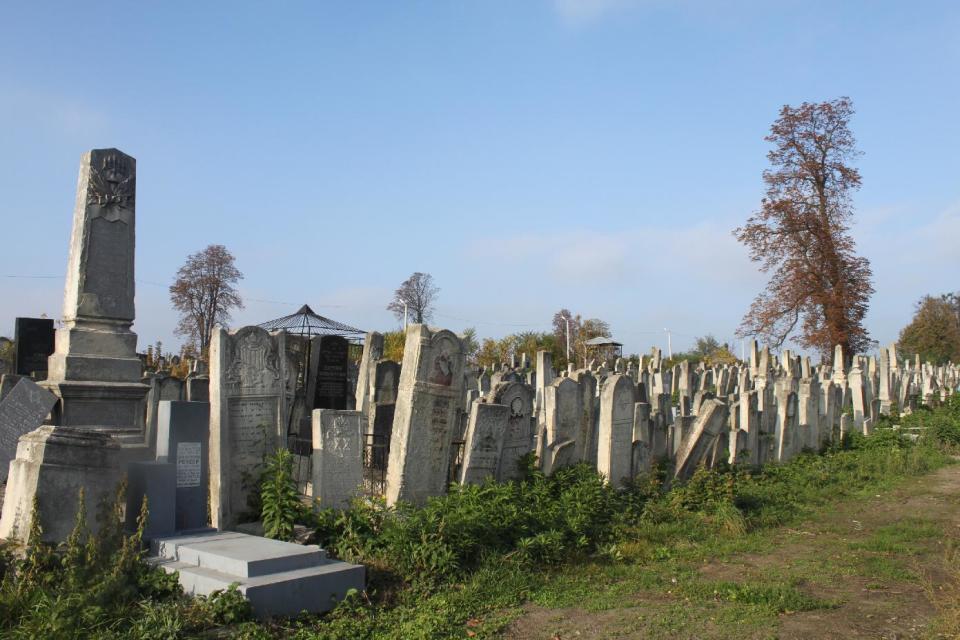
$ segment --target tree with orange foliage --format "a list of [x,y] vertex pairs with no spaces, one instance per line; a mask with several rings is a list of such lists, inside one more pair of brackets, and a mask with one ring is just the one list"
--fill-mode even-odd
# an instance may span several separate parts
[[824,103],[803,103],[798,107],[784,106],[765,140],[775,146],[768,154],[771,167],[762,173],[767,189],[759,211],[733,233],[749,249],[751,260],[760,264],[761,271],[772,274],[766,288],[754,300],[739,329],[738,336],[757,336],[778,348],[789,338],[804,348],[817,349],[828,363],[835,345],[842,345],[845,354],[854,354],[867,348],[870,339],[863,323],[873,289],[870,261],[855,254],[855,244],[849,232],[852,216],[851,193],[860,187],[862,177],[852,163],[859,153],[848,125],[854,111],[850,98],[844,97]]
[[169,289],[172,305],[182,314],[175,333],[190,339],[202,359],[206,360],[214,327],[218,324],[226,325],[232,308],[244,308],[240,295],[234,285],[244,276],[235,266],[234,256],[222,245],[209,245],[204,249],[189,256],[183,266],[178,270],[175,282]]

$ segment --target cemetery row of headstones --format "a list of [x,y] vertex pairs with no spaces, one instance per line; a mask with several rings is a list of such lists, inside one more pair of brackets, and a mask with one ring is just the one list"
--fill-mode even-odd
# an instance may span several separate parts
[[[698,466],[713,467],[721,463],[755,465],[786,462],[804,450],[818,451],[852,431],[869,435],[882,414],[909,413],[920,404],[935,405],[957,389],[960,379],[958,365],[900,361],[894,345],[881,350],[880,357],[846,356],[838,346],[832,366],[817,366],[787,350],[778,357],[753,342],[749,363],[710,367],[685,361],[665,368],[659,350],[633,364],[621,360],[558,373],[552,369],[549,351],[538,352],[536,369],[504,365],[491,371],[467,368],[460,341],[453,333],[410,326],[402,367],[382,359],[382,337],[369,333],[361,367],[361,379],[349,450],[364,446],[364,437],[387,436],[387,426],[377,415],[391,415],[383,494],[389,503],[404,500],[420,504],[431,496],[442,494],[450,480],[465,483],[510,479],[520,474],[519,460],[532,452],[544,473],[578,462],[589,462],[615,486],[648,472],[656,461],[670,462],[675,479],[687,479]],[[354,479],[362,475],[348,466],[361,463],[354,457],[339,459],[323,442],[325,421],[314,422],[314,467],[328,469],[336,467]],[[322,485],[326,478],[315,475],[313,488],[328,506],[345,505],[362,487],[342,482],[332,494]]]

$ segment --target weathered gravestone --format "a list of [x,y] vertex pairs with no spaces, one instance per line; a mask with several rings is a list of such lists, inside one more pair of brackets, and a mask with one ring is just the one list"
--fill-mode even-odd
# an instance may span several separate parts
[[681,480],[687,479],[693,474],[694,470],[712,454],[718,445],[718,439],[720,435],[727,426],[728,408],[724,402],[714,399],[708,399],[701,405],[701,410],[693,424],[690,433],[684,438],[676,457],[675,478]]
[[497,473],[505,436],[509,428],[511,409],[503,405],[480,402],[472,402],[465,439],[464,457],[461,468],[460,483],[465,484],[477,484],[489,478],[495,478]]
[[349,342],[341,336],[319,336],[311,340],[311,364],[312,378],[314,379],[313,408],[346,410],[348,393]]
[[17,374],[30,376],[37,372],[38,379],[46,378],[48,366],[48,357],[53,353],[55,332],[53,319],[39,318],[25,318],[17,317],[15,321],[15,370]]
[[576,439],[581,452],[580,459],[592,465],[596,465],[597,455],[598,406],[597,397],[597,380],[587,369],[581,369],[573,372],[569,377],[578,383],[581,395],[581,411]]
[[776,409],[775,446],[775,458],[777,462],[786,462],[794,457],[800,450],[800,436],[798,422],[798,398],[796,393],[792,392],[788,385],[778,385],[776,391],[777,405]]
[[316,409],[312,415],[313,447],[312,470],[313,498],[320,508],[347,508],[353,498],[361,493],[363,481],[363,437],[361,429],[362,412]]
[[[16,456],[19,438],[29,432],[39,427],[56,403],[57,398],[37,385],[30,378],[20,377],[0,401],[0,482],[6,481],[9,464]],[[4,383],[9,376],[4,376]]]
[[548,474],[561,467],[576,463],[582,460],[582,449],[577,439],[582,414],[580,386],[569,377],[557,378],[543,389],[544,417],[543,422],[545,439],[541,469]]
[[211,512],[214,526],[221,529],[233,526],[240,515],[248,509],[248,493],[259,472],[264,456],[286,445],[288,392],[293,390],[293,381],[289,379],[290,367],[286,357],[285,333],[271,334],[259,327],[246,327],[229,333],[220,328],[215,329],[210,348],[210,434]]
[[622,486],[625,479],[629,479],[631,474],[634,419],[635,385],[628,375],[614,374],[606,379],[601,389],[598,440],[597,470],[606,477],[607,482],[617,487]]
[[533,406],[535,395],[533,387],[521,382],[501,382],[494,388],[486,399],[487,402],[507,406],[510,412],[507,430],[501,452],[497,473],[497,481],[504,482],[519,477],[521,473],[519,466],[520,459],[532,451],[534,443],[534,433]]
[[461,341],[454,333],[446,330],[434,332],[421,323],[408,326],[391,439],[386,481],[386,499],[389,506],[400,500],[422,505],[428,497],[443,494],[447,484],[451,445],[462,392],[464,353]]
[[161,401],[159,405],[156,457],[158,461],[175,464],[175,498],[174,525],[176,530],[192,530],[207,526],[207,506],[209,479],[210,404],[201,402]]
[[374,380],[377,363],[383,357],[384,340],[383,335],[377,332],[368,332],[365,336],[364,344],[358,374],[356,394],[356,404],[355,409],[362,412],[365,416],[369,416],[369,405],[373,394]]

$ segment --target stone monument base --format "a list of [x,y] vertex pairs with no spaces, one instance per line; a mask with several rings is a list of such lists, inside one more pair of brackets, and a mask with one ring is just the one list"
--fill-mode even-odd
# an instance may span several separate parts
[[302,611],[317,613],[328,611],[352,589],[359,591],[365,590],[365,567],[327,558],[325,551],[314,545],[300,545],[234,532],[212,531],[151,540],[151,563],[169,573],[177,572],[180,583],[186,593],[193,595],[208,595],[214,591],[227,589],[231,584],[237,584],[239,591],[249,600],[256,615],[262,618],[279,615],[296,616]]
[[98,530],[97,509],[102,500],[113,500],[118,486],[123,477],[120,446],[108,434],[66,427],[43,426],[20,437],[16,459],[11,462],[0,522],[0,538],[26,542],[32,523],[33,501],[36,496],[44,540],[54,542],[64,541],[74,527],[78,506],[79,488],[84,487],[87,524],[91,532]]
[[40,383],[43,387],[58,397],[60,401],[53,411],[52,424],[104,432],[114,437],[121,446],[146,445],[144,426],[146,396],[149,390],[148,386],[140,383],[75,381],[60,381]]

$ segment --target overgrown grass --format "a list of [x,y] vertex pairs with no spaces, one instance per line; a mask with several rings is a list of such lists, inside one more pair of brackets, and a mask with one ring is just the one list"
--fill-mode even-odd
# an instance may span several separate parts
[[[771,529],[797,523],[837,498],[872,494],[888,489],[904,478],[926,473],[949,462],[949,454],[960,447],[960,400],[953,398],[945,407],[901,419],[901,425],[927,427],[926,435],[915,442],[883,423],[869,440],[856,436],[821,455],[803,454],[789,463],[760,470],[698,470],[688,483],[663,491],[663,469],[623,490],[613,490],[587,465],[565,468],[546,478],[528,460],[523,480],[452,488],[448,495],[432,499],[422,508],[387,508],[382,502],[358,501],[350,510],[321,512],[315,523],[322,544],[335,556],[367,564],[369,587],[326,615],[264,623],[246,620],[249,611],[235,591],[207,599],[186,599],[170,578],[136,561],[137,537],[125,539],[107,526],[105,534],[89,537],[80,524],[72,541],[57,550],[38,545],[23,560],[0,555],[0,632],[5,637],[175,638],[180,637],[305,638],[482,638],[496,635],[524,603],[602,611],[624,606],[637,592],[653,592],[664,600],[662,612],[686,610],[686,616],[649,613],[648,628],[673,629],[693,621],[693,606],[743,630],[773,620],[782,613],[834,607],[839,603],[812,598],[799,580],[786,576],[737,580],[709,578],[697,570],[703,561],[739,552],[764,550],[772,544]],[[878,576],[896,576],[900,568],[892,562],[915,536],[936,536],[935,530],[920,520],[886,527],[852,544]],[[286,535],[289,523],[279,520]]]

